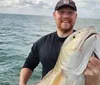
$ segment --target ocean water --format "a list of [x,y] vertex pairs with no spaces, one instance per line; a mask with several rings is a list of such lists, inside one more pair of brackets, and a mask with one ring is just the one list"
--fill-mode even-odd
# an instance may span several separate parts
[[[46,16],[26,15],[22,15],[4,14],[0,14],[0,85],[18,85],[19,81],[19,79],[20,71],[25,61],[25,60],[29,53],[31,49],[31,47],[35,41],[39,39],[41,37],[56,30],[56,26],[53,17]],[[78,29],[89,26],[93,26],[97,29],[96,30],[100,32],[100,19],[86,19],[78,18],[75,27],[75,29]],[[41,64],[39,64],[39,66],[34,70],[33,74],[28,83],[28,85],[31,85],[37,81],[39,81],[41,77]]]

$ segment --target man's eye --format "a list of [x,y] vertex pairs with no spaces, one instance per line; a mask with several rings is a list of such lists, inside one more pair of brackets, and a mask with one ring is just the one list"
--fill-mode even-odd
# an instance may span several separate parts
[[73,12],[69,12],[70,15],[71,13],[71,15],[75,13]]
[[63,11],[59,11],[60,15],[61,14],[65,13]]

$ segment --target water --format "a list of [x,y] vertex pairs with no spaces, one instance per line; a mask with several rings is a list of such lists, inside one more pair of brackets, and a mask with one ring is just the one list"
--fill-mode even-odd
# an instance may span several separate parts
[[[32,44],[38,39],[46,34],[50,33],[54,31],[55,31],[56,26],[53,17],[42,16],[28,15],[18,15],[4,14],[0,14],[0,85],[18,85],[20,72],[22,66],[27,56],[30,51]],[[76,29],[82,28],[87,26],[91,26],[91,25],[95,27],[99,32],[100,30],[99,26],[100,22],[100,19],[82,19],[78,18],[77,23],[75,26]],[[38,81],[41,77],[41,64],[39,64],[39,65],[35,70],[33,74],[28,83],[28,85],[32,85],[34,82]]]

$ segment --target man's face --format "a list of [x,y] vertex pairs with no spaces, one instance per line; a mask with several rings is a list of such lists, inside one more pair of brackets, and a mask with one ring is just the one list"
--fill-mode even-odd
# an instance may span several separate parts
[[74,10],[70,7],[64,7],[60,8],[53,13],[54,18],[56,22],[58,29],[59,30],[64,32],[68,32],[72,30],[76,20],[77,16],[77,14],[75,10]]

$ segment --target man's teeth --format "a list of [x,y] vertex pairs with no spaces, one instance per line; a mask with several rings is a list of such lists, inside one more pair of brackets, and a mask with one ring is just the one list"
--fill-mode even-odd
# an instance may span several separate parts
[[68,23],[68,21],[63,21],[64,23]]

